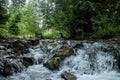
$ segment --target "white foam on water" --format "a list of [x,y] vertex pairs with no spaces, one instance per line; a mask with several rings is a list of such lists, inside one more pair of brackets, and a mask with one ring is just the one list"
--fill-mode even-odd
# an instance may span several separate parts
[[[82,44],[85,46],[81,49],[77,49],[77,51],[75,51],[75,55],[70,56],[65,59],[64,60],[60,65],[60,69],[55,71],[52,71],[43,66],[43,64],[36,64],[32,66],[30,66],[25,70],[20,73],[16,74],[12,75],[14,76],[8,76],[10,77],[0,79],[1,80],[65,80],[60,77],[62,76],[60,76],[63,71],[67,71],[73,74],[77,77],[77,80],[120,80],[120,73],[119,73],[115,70],[113,68],[115,61],[115,59],[108,53],[103,52],[101,48],[102,46],[106,46],[105,45],[101,43],[96,42],[94,43],[86,43]],[[31,51],[30,55],[31,53],[35,58],[37,62],[38,58],[43,58],[43,55],[45,60],[47,58],[45,57],[49,54],[44,54],[46,53],[42,52],[40,47],[39,47],[35,49],[34,48],[29,50]],[[40,46],[44,46],[46,45],[42,45]]]

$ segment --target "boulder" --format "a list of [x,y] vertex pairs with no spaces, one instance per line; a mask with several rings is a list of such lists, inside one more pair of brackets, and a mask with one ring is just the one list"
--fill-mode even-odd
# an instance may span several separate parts
[[[117,65],[118,70],[120,71],[120,53],[118,53],[119,55],[114,56],[116,60],[115,65]],[[116,67],[116,66],[115,67]]]
[[120,72],[120,46],[114,45],[110,45],[110,44],[106,47],[102,49],[104,50],[102,51],[107,52],[111,55],[116,59],[115,65],[117,65]]
[[66,71],[64,71],[61,75],[61,77],[65,79],[66,80],[77,80],[77,77],[71,73]]
[[0,42],[0,75],[6,76],[5,77],[21,71],[26,67],[33,65],[35,60],[34,60],[33,56],[31,56],[29,57],[23,55],[29,53],[29,48],[35,45],[39,44],[39,40],[37,39],[28,39],[30,40],[22,39],[1,39]]
[[29,52],[28,48],[30,47],[27,42],[26,40],[22,40],[14,39],[13,41],[9,40],[8,41],[8,42],[6,46],[7,51],[9,50],[11,51],[8,53],[13,54],[16,56],[20,56],[18,55],[24,54]]
[[81,42],[81,44],[77,44],[72,48],[82,48],[84,46]]
[[30,45],[34,46],[39,44],[39,39],[29,39],[28,42]]
[[61,58],[59,57],[55,57],[50,59],[45,63],[44,62],[44,66],[45,66],[50,69],[53,70],[58,69],[61,61]]
[[109,45],[103,48],[103,51],[106,52],[111,52],[116,51],[115,48],[116,50],[115,46],[109,44]]
[[44,64],[44,66],[45,66],[50,69],[53,70],[59,69],[59,64],[60,66],[61,61],[67,57],[68,57],[73,54],[73,49],[71,47],[67,46],[63,46],[57,50],[54,56],[47,60]]
[[30,66],[34,64],[34,57],[30,56],[31,57],[23,56],[19,56],[21,57],[17,56],[19,57],[12,56],[10,56],[6,58],[15,59],[20,59],[23,65],[26,67]]
[[38,58],[38,64],[41,64],[42,63],[44,59],[42,58]]
[[117,62],[119,70],[120,70],[120,60],[117,61]]
[[21,59],[6,59],[8,58],[0,60],[0,74],[6,77],[7,76],[14,74],[12,73],[21,72],[19,71],[23,70],[24,67],[20,60]]
[[54,43],[50,44],[50,45],[52,49],[56,47],[58,45]]
[[26,67],[30,66],[34,64],[34,58],[32,57],[21,57],[23,65]]
[[56,57],[61,57],[59,58],[63,59],[67,57],[72,55],[73,53],[73,49],[71,47],[67,46],[63,46],[57,50],[55,55],[53,56]]
[[3,59],[0,60],[0,74],[6,77],[7,76],[12,75],[14,73],[20,72],[26,67],[30,66],[34,64],[34,60],[33,57],[20,57],[11,56],[7,57]]

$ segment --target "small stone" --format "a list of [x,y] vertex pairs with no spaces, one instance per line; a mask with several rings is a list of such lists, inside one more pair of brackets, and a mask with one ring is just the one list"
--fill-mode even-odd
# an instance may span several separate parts
[[65,71],[61,74],[61,77],[65,79],[66,80],[77,80],[77,77],[69,72]]
[[24,61],[22,62],[25,67],[27,67],[34,64],[34,60],[33,57],[22,57],[20,58]]

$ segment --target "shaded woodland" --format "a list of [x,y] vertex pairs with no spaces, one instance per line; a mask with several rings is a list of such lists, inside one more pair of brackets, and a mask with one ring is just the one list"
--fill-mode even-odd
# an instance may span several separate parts
[[[0,0],[0,37],[15,38],[36,38],[34,37],[43,38],[56,38],[75,39],[103,39],[116,38],[120,38],[120,0],[48,0],[46,3],[44,0],[39,2],[38,4],[34,3],[34,1],[26,5],[24,2],[24,0],[19,0],[13,1],[13,5],[12,3],[8,8],[8,0]],[[42,23],[40,23],[38,22],[42,21]],[[40,27],[40,24],[41,24],[42,27]]]

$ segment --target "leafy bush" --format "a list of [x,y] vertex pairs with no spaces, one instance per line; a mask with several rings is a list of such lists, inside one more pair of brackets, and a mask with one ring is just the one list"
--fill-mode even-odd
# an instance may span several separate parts
[[94,38],[104,38],[105,39],[118,37],[119,39],[120,35],[120,25],[116,23],[117,19],[116,21],[117,16],[116,18],[115,15],[112,15],[111,19],[110,17],[109,19],[108,15],[104,15],[103,17],[103,14],[100,18],[100,20],[96,21],[98,20],[94,21],[94,27],[95,25],[94,30],[94,34],[91,36]]
[[19,37],[20,38],[24,38],[35,37],[36,34],[39,28],[38,27],[37,22],[37,18],[34,14],[34,10],[32,6],[30,5],[29,5],[24,8],[13,9],[15,8],[11,7],[10,11],[10,15],[8,20],[5,25],[7,28],[7,30],[10,36]]

